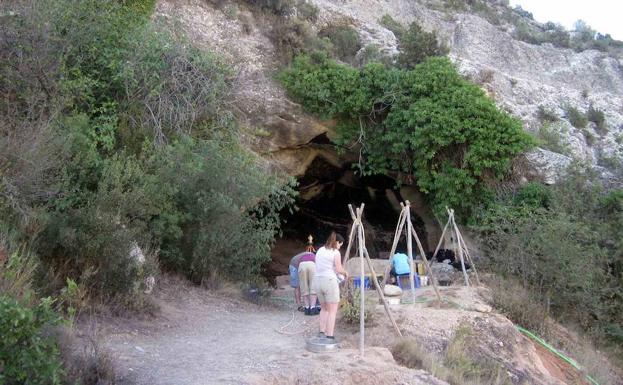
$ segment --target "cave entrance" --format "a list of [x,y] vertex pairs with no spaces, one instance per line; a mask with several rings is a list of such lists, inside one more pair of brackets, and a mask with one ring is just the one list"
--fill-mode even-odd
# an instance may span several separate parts
[[[269,278],[288,273],[288,265],[292,256],[305,250],[308,235],[313,235],[315,247],[324,243],[331,230],[335,230],[347,240],[351,220],[347,204],[358,205],[365,202],[363,223],[366,233],[366,246],[372,258],[387,258],[391,248],[400,210],[400,203],[403,199],[394,179],[384,176],[359,176],[353,170],[351,163],[337,165],[322,156],[317,156],[307,168],[304,174],[298,178],[299,186],[299,194],[296,204],[299,209],[291,213],[287,211],[282,212],[282,236],[278,238],[271,252],[272,261],[267,265],[266,274]],[[424,223],[418,215],[413,213],[412,218],[416,231],[420,234],[425,248],[427,247]],[[397,250],[406,251],[406,246],[402,240]],[[347,244],[340,251],[345,252]]]

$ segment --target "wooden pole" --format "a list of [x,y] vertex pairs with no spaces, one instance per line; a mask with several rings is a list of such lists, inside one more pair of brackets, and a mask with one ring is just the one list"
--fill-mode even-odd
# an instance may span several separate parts
[[[380,285],[376,277],[376,273],[373,266],[371,259],[367,250],[364,246],[363,252],[370,271],[374,278],[374,282],[375,288],[384,306],[385,311],[387,314],[398,336],[402,337],[402,334],[396,322],[391,313],[390,309]],[[357,217],[356,217],[351,205],[349,205],[350,212],[353,223],[357,223]],[[363,239],[363,243],[365,246],[365,233],[364,231]]]
[[386,283],[390,273],[392,260],[397,247],[398,242],[404,226],[406,218],[405,209],[401,202],[402,211],[401,211],[398,222],[393,242],[392,247],[390,252],[389,265],[385,269],[383,277],[382,285],[383,287]]
[[342,263],[344,267],[345,265],[348,260],[350,256],[351,247],[354,239],[355,225],[355,216],[351,204],[349,204],[348,207],[351,217],[353,221],[353,224],[351,224],[351,228],[348,240],[348,244],[344,259]]
[[462,248],[460,245],[459,237],[458,228],[456,225],[454,218],[454,210],[450,209],[449,213],[451,217],[453,229],[454,229],[455,233],[456,242],[457,246],[457,250],[460,258],[462,270],[466,286],[470,287],[469,279],[465,268],[463,252]]
[[445,225],[441,236],[437,246],[435,250],[431,259],[433,260],[435,259],[438,252],[439,251],[445,235],[450,223],[450,218],[448,218],[448,220]]
[[441,303],[441,299],[440,292],[439,292],[431,266],[425,254],[422,246],[418,236],[414,229],[412,229],[413,235],[416,240],[419,249],[423,259],[425,261],[426,265],[426,269],[427,275],[428,275],[435,292],[438,299],[439,303]]
[[414,262],[412,247],[412,223],[410,217],[410,203],[407,199],[405,202],[406,217],[407,229],[407,250],[409,259],[410,267],[410,276],[411,288],[413,304],[415,307],[415,282],[414,277],[415,273],[414,268],[415,267]]
[[360,347],[360,355],[363,359],[364,355],[365,326],[365,319],[364,321],[365,311],[365,294],[364,287],[365,275],[364,268],[363,239],[361,217],[362,212],[363,204],[361,208],[357,210],[357,220],[354,225],[357,227],[358,239],[358,253],[361,260],[360,263],[360,339],[359,343]]
[[454,220],[459,241],[459,245],[462,246],[465,255],[469,263],[471,263],[471,268],[473,269],[475,276],[477,285],[479,286],[481,285],[476,267],[473,260],[470,255],[466,244],[463,237],[458,228],[458,226]]
[[364,248],[364,254],[373,278],[373,282],[376,290],[383,304],[385,310],[398,336],[402,337],[402,334],[395,320],[392,315],[385,297],[380,285],[376,277],[376,274],[373,267],[372,262],[369,256],[367,249]]

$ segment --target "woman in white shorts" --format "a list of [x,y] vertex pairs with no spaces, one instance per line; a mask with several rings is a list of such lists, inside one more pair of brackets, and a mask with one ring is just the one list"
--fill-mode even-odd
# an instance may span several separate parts
[[316,265],[316,269],[314,277],[314,288],[321,306],[321,310],[319,320],[320,331],[318,336],[330,339],[334,339],[334,329],[340,296],[338,279],[337,274],[342,274],[348,278],[348,272],[342,267],[340,249],[344,241],[341,235],[332,232],[324,246],[317,250],[315,261]]

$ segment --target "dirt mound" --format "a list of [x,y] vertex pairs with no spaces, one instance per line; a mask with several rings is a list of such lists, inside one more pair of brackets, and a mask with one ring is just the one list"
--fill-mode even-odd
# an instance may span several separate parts
[[249,381],[254,384],[271,385],[285,385],[298,384],[303,385],[330,384],[353,385],[367,384],[384,385],[404,384],[419,385],[443,385],[448,383],[439,380],[422,370],[413,370],[402,367],[397,364],[388,349],[376,347],[366,349],[363,360],[359,357],[359,349],[343,349],[334,353],[321,354],[304,352],[288,358],[280,364],[281,372],[268,375],[249,376]]
[[[434,294],[431,288],[417,289],[416,305],[393,305],[392,310],[404,335],[413,338],[427,351],[441,356],[459,328],[469,328],[469,336],[464,340],[466,354],[473,361],[499,366],[504,369],[513,384],[552,384],[575,383],[566,381],[573,375],[566,376],[567,368],[561,362],[552,367],[552,356],[540,354],[531,341],[517,330],[514,324],[505,317],[492,311],[477,289],[464,287],[441,288],[443,300],[441,306],[436,307]],[[373,346],[392,347],[397,340],[383,312],[382,305],[376,308],[376,323],[366,330],[367,342]],[[358,333],[355,332],[348,342],[353,345],[357,343]],[[405,292],[404,298],[410,298],[410,292]],[[543,357],[548,358],[544,363]]]

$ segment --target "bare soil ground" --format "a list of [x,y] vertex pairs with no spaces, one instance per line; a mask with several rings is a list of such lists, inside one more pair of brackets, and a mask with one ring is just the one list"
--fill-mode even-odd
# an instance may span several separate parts
[[[388,349],[381,348],[371,349],[363,360],[358,357],[357,350],[346,348],[335,354],[316,354],[305,351],[305,339],[317,332],[317,319],[292,310],[292,303],[285,306],[266,305],[260,306],[236,298],[229,294],[219,294],[192,286],[179,279],[165,278],[153,298],[160,309],[156,317],[148,319],[124,318],[99,318],[101,343],[113,358],[119,385],[166,385],[241,384],[321,384],[325,383],[356,384],[445,384],[423,371],[405,368],[396,364]],[[278,292],[276,301],[289,302],[292,292]]]
[[[119,385],[281,384],[323,384],[328,383],[351,384],[446,384],[425,371],[405,368],[396,363],[389,350],[397,340],[381,305],[374,305],[375,320],[366,324],[366,355],[361,359],[358,348],[359,328],[338,320],[336,335],[341,341],[342,348],[336,353],[310,353],[305,350],[305,340],[317,332],[317,319],[295,311],[292,291],[286,288],[288,280],[278,279],[283,287],[274,292],[269,304],[261,306],[242,300],[238,292],[220,293],[193,286],[181,279],[164,276],[152,298],[159,308],[156,316],[142,319],[126,317],[98,317],[100,343],[112,357]],[[429,352],[441,354],[460,325],[469,325],[473,334],[469,348],[471,357],[496,361],[503,366],[514,384],[582,384],[585,379],[575,369],[518,332],[509,320],[493,311],[483,298],[483,289],[460,287],[442,287],[443,302],[437,306],[432,288],[417,289],[416,304],[391,305],[391,309],[404,335],[413,338]],[[404,293],[403,298],[410,299],[410,293]]]

